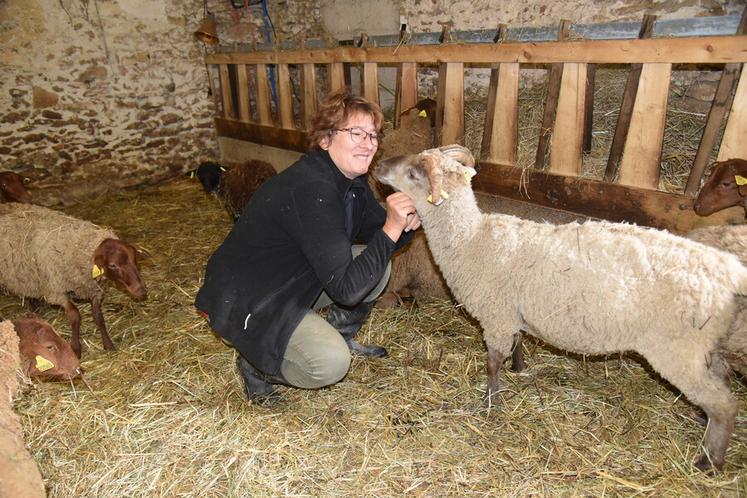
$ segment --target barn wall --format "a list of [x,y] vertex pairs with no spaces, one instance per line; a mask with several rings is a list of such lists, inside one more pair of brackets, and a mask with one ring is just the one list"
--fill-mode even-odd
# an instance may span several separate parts
[[[157,182],[184,173],[203,160],[216,159],[221,152],[212,124],[213,100],[208,95],[206,74],[202,59],[205,51],[216,50],[195,41],[192,34],[204,16],[202,0],[0,0],[0,30],[4,36],[0,49],[0,169],[24,170],[37,179],[33,189],[40,204],[67,203],[112,188]],[[216,15],[221,50],[267,40],[300,44],[305,39],[338,39],[355,37],[363,29],[371,35],[396,33],[405,21],[413,32],[441,30],[441,22],[453,21],[455,29],[494,28],[500,23],[529,26],[556,25],[562,17],[580,23],[640,20],[644,11],[666,18],[686,18],[739,13],[744,0],[628,0],[597,2],[590,0],[543,1],[527,0],[488,1],[358,0],[266,0],[268,17],[264,16],[261,5],[246,1],[246,7],[234,9],[230,0],[208,0],[208,10]]]

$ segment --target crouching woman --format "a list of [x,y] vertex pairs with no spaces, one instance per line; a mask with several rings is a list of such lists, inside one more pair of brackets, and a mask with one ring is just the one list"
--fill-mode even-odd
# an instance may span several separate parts
[[[421,223],[411,199],[403,193],[390,194],[383,208],[374,198],[365,177],[379,144],[383,115],[377,104],[342,91],[326,98],[313,120],[310,138],[312,149],[289,167],[263,184],[253,196],[230,233],[208,261],[203,285],[196,296],[196,307],[206,315],[212,328],[239,351],[237,362],[249,399],[264,401],[276,399],[274,384],[313,389],[337,383],[347,374],[351,360],[351,353],[379,357],[388,354],[383,347],[360,345],[354,338],[368,316],[375,299],[387,284],[392,254],[409,241]],[[316,311],[329,304],[326,321]]]

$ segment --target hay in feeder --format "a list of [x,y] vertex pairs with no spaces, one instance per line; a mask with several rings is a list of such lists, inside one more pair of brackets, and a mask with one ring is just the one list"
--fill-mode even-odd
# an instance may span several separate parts
[[[377,360],[354,358],[349,374],[340,384],[316,391],[282,388],[283,402],[268,408],[247,403],[234,364],[235,352],[218,340],[192,306],[208,257],[230,230],[231,223],[223,208],[194,181],[180,180],[162,186],[110,195],[65,210],[70,213],[114,228],[119,235],[145,246],[154,256],[141,267],[150,292],[147,301],[136,303],[114,289],[108,291],[103,310],[118,352],[103,352],[90,317],[90,306],[81,304],[84,381],[37,384],[14,404],[22,420],[26,442],[45,479],[49,495],[58,498],[89,496],[105,497],[390,496],[743,496],[747,490],[747,387],[734,381],[741,410],[724,472],[709,478],[692,467],[704,430],[691,417],[692,406],[630,357],[615,357],[602,361],[567,356],[529,339],[525,345],[529,367],[524,374],[505,373],[500,407],[483,405],[486,354],[478,327],[459,307],[448,301],[421,302],[418,307],[375,310],[361,332],[363,341],[387,346],[391,357]],[[61,309],[43,305],[40,314],[68,338],[71,332]],[[17,298],[0,295],[0,314],[13,319],[28,313]]]

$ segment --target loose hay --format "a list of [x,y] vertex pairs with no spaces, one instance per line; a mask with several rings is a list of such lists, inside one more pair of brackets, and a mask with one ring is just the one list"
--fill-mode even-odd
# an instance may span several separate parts
[[[26,441],[45,478],[50,497],[190,496],[211,497],[280,496],[555,496],[559,495],[614,496],[743,496],[747,491],[747,387],[734,381],[741,412],[728,454],[726,471],[712,478],[692,468],[703,430],[690,418],[691,406],[629,357],[592,361],[556,353],[529,339],[526,345],[529,368],[522,374],[506,373],[501,406],[483,406],[485,352],[478,328],[460,308],[444,301],[422,302],[417,308],[376,309],[362,331],[363,341],[385,345],[392,356],[382,360],[354,359],[349,375],[340,384],[317,391],[283,388],[284,401],[270,408],[248,404],[234,366],[234,352],[214,335],[192,306],[207,258],[231,228],[223,208],[194,181],[180,180],[166,185],[96,199],[65,211],[114,228],[123,237],[143,245],[154,257],[141,268],[150,292],[147,301],[136,304],[119,291],[108,291],[104,308],[118,352],[103,352],[89,316],[84,316],[84,382],[38,384],[14,405],[23,422]],[[0,314],[11,319],[27,313],[17,298],[0,295]],[[69,338],[69,327],[60,309],[44,306],[40,314]],[[90,316],[90,305],[81,305],[81,314]]]

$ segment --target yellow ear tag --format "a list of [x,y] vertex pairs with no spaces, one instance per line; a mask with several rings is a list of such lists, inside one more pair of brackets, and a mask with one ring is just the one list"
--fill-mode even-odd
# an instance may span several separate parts
[[735,178],[736,184],[740,186],[745,185],[747,184],[747,178],[744,177],[740,175],[735,175]]
[[447,200],[449,198],[448,194],[444,191],[442,189],[441,194],[441,198],[438,203],[434,203],[432,197],[433,196],[429,194],[427,198],[427,201],[436,205],[440,205],[443,201],[443,200]]
[[92,278],[97,278],[102,275],[104,274],[104,270],[99,267],[95,264],[94,265],[92,269]]
[[420,117],[427,117],[427,112],[424,110],[423,110],[418,113],[419,118]]
[[196,178],[195,177],[195,173],[196,172],[192,171],[191,170],[189,178],[192,179]]
[[45,358],[37,354],[35,358],[36,362],[36,368],[41,372],[43,372],[54,368],[54,364]]

